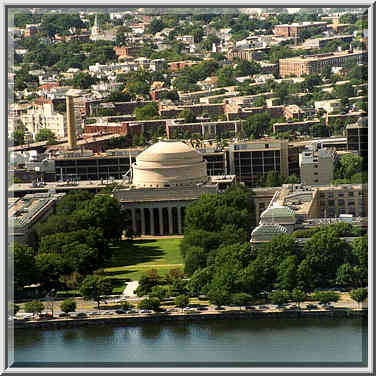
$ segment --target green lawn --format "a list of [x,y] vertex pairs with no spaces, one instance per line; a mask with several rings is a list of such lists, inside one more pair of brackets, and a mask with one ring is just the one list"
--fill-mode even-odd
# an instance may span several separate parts
[[182,239],[161,239],[151,240],[135,240],[131,242],[126,241],[122,241],[119,247],[114,247],[112,259],[107,264],[104,270],[106,275],[112,279],[114,283],[114,292],[118,293],[124,290],[124,282],[132,280],[138,280],[144,271],[151,269],[157,269],[160,274],[166,274],[169,269],[178,268],[183,269],[183,261],[180,252],[179,246]]

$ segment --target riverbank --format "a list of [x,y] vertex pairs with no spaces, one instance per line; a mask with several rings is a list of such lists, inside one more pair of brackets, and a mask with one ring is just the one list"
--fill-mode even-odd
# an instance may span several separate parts
[[123,315],[107,317],[73,318],[56,319],[50,320],[27,321],[15,320],[13,324],[14,329],[39,328],[61,328],[100,325],[134,324],[142,322],[148,322],[171,321],[178,320],[183,321],[185,320],[190,321],[220,319],[242,319],[246,318],[253,319],[265,318],[276,319],[287,319],[310,318],[324,317],[329,318],[357,318],[361,317],[368,318],[368,309],[359,310],[341,309],[334,309],[332,310],[297,310],[263,311],[250,310],[244,311],[227,311],[212,313],[214,312],[188,313],[158,313],[139,315]]

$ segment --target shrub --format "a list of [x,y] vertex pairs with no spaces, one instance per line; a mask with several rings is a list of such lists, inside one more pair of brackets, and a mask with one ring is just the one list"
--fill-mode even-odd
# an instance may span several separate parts
[[73,299],[65,299],[60,305],[61,310],[66,313],[70,312],[74,312],[76,308],[77,304],[76,303]]
[[189,303],[189,299],[188,296],[184,295],[178,295],[175,299],[175,303],[176,307],[182,308],[186,307]]
[[33,316],[37,313],[41,313],[44,308],[44,304],[39,301],[34,300],[34,301],[29,302],[25,303],[24,308],[25,312],[34,314],[33,315]]

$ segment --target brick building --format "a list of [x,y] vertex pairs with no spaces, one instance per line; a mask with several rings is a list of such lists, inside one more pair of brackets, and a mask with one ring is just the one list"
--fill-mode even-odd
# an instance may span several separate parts
[[297,57],[282,59],[279,60],[279,69],[281,77],[285,77],[290,75],[301,76],[317,73],[321,73],[325,67],[342,67],[348,63],[359,64],[366,62],[367,56],[367,51],[357,51],[353,52],[350,50],[347,51],[328,53],[316,55],[301,56]]
[[280,25],[276,25],[273,30],[273,32],[275,35],[287,37],[299,37],[302,31],[309,31],[318,32],[327,30],[327,22],[304,22],[300,23],[297,23]]

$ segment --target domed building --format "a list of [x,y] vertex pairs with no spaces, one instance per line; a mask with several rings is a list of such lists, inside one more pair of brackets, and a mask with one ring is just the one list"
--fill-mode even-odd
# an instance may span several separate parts
[[203,194],[217,193],[235,181],[235,176],[208,176],[206,163],[201,154],[190,146],[180,141],[164,140],[156,143],[149,147],[137,156],[130,172],[131,177],[127,188],[114,190],[113,194],[120,202],[124,210],[128,212],[132,228],[135,233],[145,235],[160,235],[183,234],[185,209]]
[[132,170],[133,174],[132,185],[137,188],[159,188],[168,187],[191,186],[196,184],[205,183],[208,181],[206,162],[200,153],[182,142],[165,140],[155,143],[136,157],[136,162],[132,164]]

